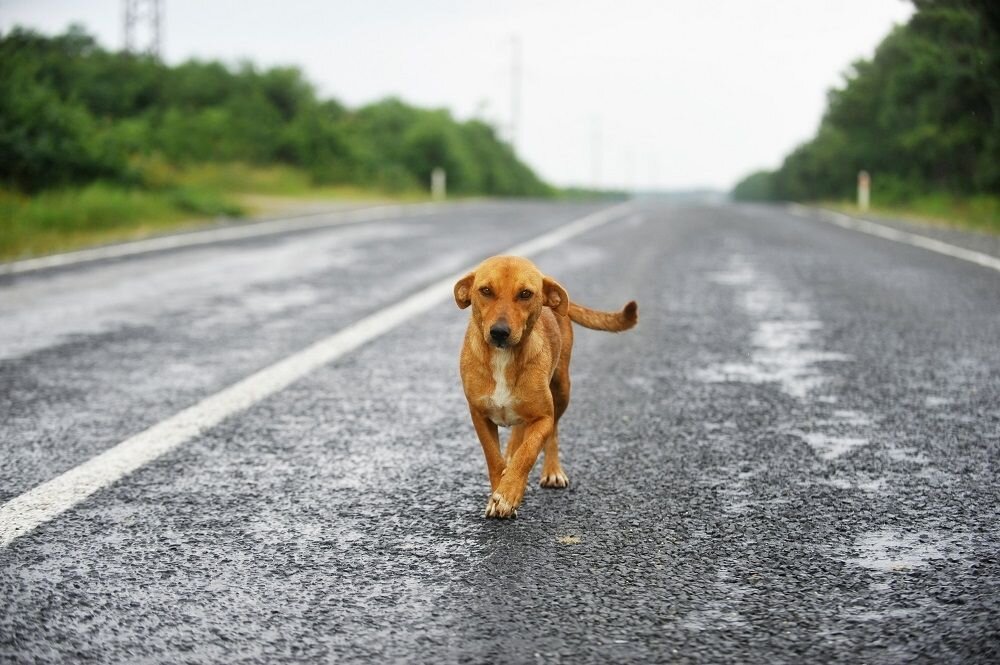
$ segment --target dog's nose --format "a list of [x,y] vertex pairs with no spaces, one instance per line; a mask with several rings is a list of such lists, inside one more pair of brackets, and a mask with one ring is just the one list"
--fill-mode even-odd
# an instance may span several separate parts
[[490,335],[495,343],[500,344],[506,342],[510,335],[510,329],[507,324],[498,322],[490,328]]

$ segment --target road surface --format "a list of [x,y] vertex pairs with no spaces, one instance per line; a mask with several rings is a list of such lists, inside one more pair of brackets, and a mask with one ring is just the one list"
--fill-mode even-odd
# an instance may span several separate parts
[[[1000,270],[840,227],[787,208],[730,205],[678,207],[638,201],[625,207],[519,202],[462,204],[419,214],[207,244],[0,277],[0,527],[10,538],[0,552],[0,662],[262,662],[733,662],[996,662],[1000,655]],[[580,330],[573,353],[573,400],[560,429],[569,490],[539,489],[536,470],[516,521],[485,520],[488,479],[460,388],[457,359],[467,315],[441,294],[439,283],[487,256],[541,237],[531,257],[584,305],[612,309],[635,297],[641,309],[638,329],[619,335]],[[142,436],[174,442],[159,455],[116,473],[97,455]],[[271,369],[331,335],[339,350],[277,382]],[[84,469],[95,484],[88,495],[67,498],[50,485]],[[206,418],[190,430],[176,425],[180,412]],[[24,496],[45,504],[29,525]],[[241,402],[216,397],[241,384]]]

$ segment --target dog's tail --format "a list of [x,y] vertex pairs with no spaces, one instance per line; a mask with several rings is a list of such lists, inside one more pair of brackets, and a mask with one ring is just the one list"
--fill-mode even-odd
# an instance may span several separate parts
[[606,312],[593,310],[571,302],[569,303],[568,314],[572,321],[589,329],[613,332],[619,332],[627,330],[635,326],[639,320],[636,301],[630,301],[620,312]]

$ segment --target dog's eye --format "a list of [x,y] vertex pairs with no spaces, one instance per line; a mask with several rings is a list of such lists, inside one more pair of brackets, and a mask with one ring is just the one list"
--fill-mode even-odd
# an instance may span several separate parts
[[483,296],[487,296],[488,297],[492,295],[492,290],[488,287],[481,287],[479,291]]
[[529,290],[522,290],[519,294],[519,298],[523,300],[530,300],[533,295],[533,293]]

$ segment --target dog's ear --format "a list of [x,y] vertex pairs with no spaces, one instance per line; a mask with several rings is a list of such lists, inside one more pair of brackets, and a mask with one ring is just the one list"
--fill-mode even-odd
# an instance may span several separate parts
[[567,292],[558,282],[548,277],[543,277],[543,286],[544,304],[553,309],[560,315],[564,316],[568,314],[569,298]]
[[472,272],[460,279],[454,286],[454,296],[457,306],[461,309],[465,309],[471,305],[471,290],[476,273]]

